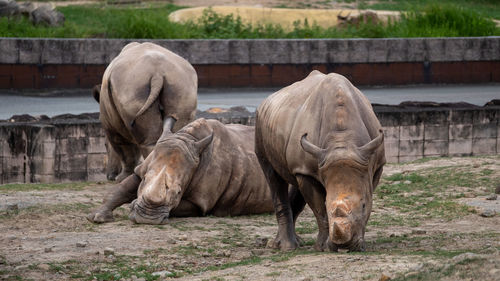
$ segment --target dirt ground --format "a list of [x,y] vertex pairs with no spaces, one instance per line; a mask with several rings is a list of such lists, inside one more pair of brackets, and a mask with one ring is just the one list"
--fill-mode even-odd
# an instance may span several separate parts
[[[284,253],[266,247],[266,241],[275,235],[277,228],[273,214],[226,218],[214,217],[184,218],[171,218],[169,224],[161,226],[135,225],[127,219],[128,207],[124,206],[115,211],[116,222],[99,225],[88,222],[84,216],[99,204],[107,190],[113,188],[112,183],[94,183],[57,185],[36,190],[0,187],[0,280],[145,280],[164,279],[193,280],[378,280],[386,276],[397,279],[422,280],[500,280],[500,206],[497,200],[485,200],[500,183],[500,157],[451,158],[434,159],[406,164],[390,164],[386,166],[383,181],[375,193],[373,214],[366,231],[367,253],[319,253],[312,249],[317,231],[315,220],[311,211],[307,208],[297,221],[297,231],[306,243],[296,251]],[[463,194],[449,198],[460,209],[447,209],[442,214],[429,209],[418,218],[418,209],[410,212],[389,203],[392,197],[383,197],[393,186],[410,187],[402,198],[427,200],[423,197],[411,197],[417,193],[417,185],[400,183],[395,177],[402,175],[413,177],[431,175],[452,167],[461,167],[452,171],[457,175],[465,171],[469,178],[479,174],[477,183],[467,187],[467,183],[452,182],[450,190],[443,190],[441,194]],[[494,211],[489,217],[483,217],[485,210]],[[402,200],[402,204],[416,204]]]

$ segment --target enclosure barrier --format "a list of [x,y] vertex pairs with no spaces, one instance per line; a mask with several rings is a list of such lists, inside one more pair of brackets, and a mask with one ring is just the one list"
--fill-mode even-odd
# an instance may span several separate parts
[[384,39],[294,39],[230,40],[158,40],[88,39],[0,38],[0,89],[90,88],[100,83],[105,68],[127,43],[134,41],[143,42],[148,41],[164,46],[188,60],[195,68],[198,74],[199,85],[203,87],[281,87],[302,79],[315,69],[325,72],[336,72],[345,76],[356,85],[392,85],[434,83],[477,83],[500,82],[500,37],[469,37],[465,38],[406,38]]
[[[107,160],[104,134],[96,114],[90,118],[86,114],[83,120],[74,118],[56,119],[33,122],[0,122],[0,158],[1,168],[0,184],[16,182],[56,182],[79,181],[105,181],[105,167]],[[500,115],[500,106],[465,108],[423,108],[380,106],[374,106],[375,111],[384,129],[385,139],[386,157],[389,162],[406,162],[424,157],[447,156],[495,155],[500,153],[500,124],[498,120]],[[224,123],[255,124],[255,114],[244,111],[233,111],[214,115],[200,111],[198,117],[217,119]]]

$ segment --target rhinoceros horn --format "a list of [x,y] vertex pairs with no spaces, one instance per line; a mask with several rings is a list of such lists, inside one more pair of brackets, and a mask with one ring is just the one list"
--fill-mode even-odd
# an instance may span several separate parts
[[360,155],[364,160],[368,160],[370,157],[379,146],[383,144],[384,139],[384,135],[382,130],[379,130],[379,135],[368,143],[358,148]]
[[152,78],[151,77],[150,88],[150,92],[148,97],[146,101],[142,107],[137,113],[130,125],[133,127],[135,123],[135,120],[147,110],[154,102],[158,97],[162,88],[163,88],[163,78],[162,76],[158,74],[154,74]]
[[212,134],[194,143],[194,145],[196,149],[198,154],[202,152],[212,141],[213,137],[213,132]]
[[313,144],[306,139],[307,135],[307,133],[301,137],[301,145],[304,150],[312,155],[317,159],[320,159],[324,151],[325,150]]
[[158,140],[159,141],[163,139],[167,136],[171,134],[172,134],[172,129],[174,125],[177,120],[173,117],[171,116],[167,116],[163,121],[163,130],[162,134]]

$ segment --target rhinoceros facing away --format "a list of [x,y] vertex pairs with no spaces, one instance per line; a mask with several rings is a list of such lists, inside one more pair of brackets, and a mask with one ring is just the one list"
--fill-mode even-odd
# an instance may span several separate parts
[[[107,140],[108,156],[110,167],[117,157],[121,163],[120,168],[112,167],[107,169],[107,177],[111,180],[116,179],[120,181],[132,173],[142,155],[145,159],[151,151],[162,132],[163,116],[174,116],[178,121],[175,126],[174,131],[182,127],[194,119],[197,105],[197,76],[195,70],[186,60],[164,48],[152,43],[141,43],[134,42],[125,46],[120,53],[109,65],[104,73],[101,86],[94,89],[93,95],[100,104],[100,118]],[[118,170],[122,170],[120,174],[116,176]]]
[[111,193],[107,195],[102,206],[87,217],[92,222],[107,222],[113,220],[112,212],[116,207],[132,201],[130,219],[137,223],[160,224],[166,223],[169,216],[197,216],[211,214],[218,216],[254,214],[272,212],[273,208],[270,192],[254,151],[254,128],[237,124],[225,125],[215,120],[197,119],[174,134],[170,131],[175,122],[173,118],[166,118],[164,125],[164,130],[154,149],[141,165],[136,168],[133,174],[120,183]]
[[[336,250],[341,247],[351,250],[364,250],[364,239],[365,227],[371,212],[373,192],[379,181],[385,161],[383,138],[380,124],[374,113],[368,99],[344,77],[333,73],[326,75],[314,70],[307,78],[282,89],[269,97],[257,109],[256,130],[256,153],[270,186],[279,227],[273,246],[284,250],[295,249],[298,245],[295,229],[295,220],[307,202],[315,214],[319,230],[315,246],[317,250]],[[299,188],[297,196],[288,198],[288,184]]]

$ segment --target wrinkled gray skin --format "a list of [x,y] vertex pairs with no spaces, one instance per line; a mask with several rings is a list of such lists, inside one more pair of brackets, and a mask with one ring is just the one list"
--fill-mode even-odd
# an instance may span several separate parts
[[[373,191],[378,184],[385,160],[383,137],[380,124],[373,111],[370,102],[345,77],[333,73],[326,75],[314,70],[308,77],[285,88],[268,97],[258,108],[256,123],[256,153],[270,186],[279,227],[273,246],[285,250],[295,249],[299,245],[295,229],[295,221],[306,203],[310,206],[316,217],[319,230],[315,247],[319,251],[330,250],[335,251],[339,248],[346,248],[352,251],[363,251],[365,227],[371,212]],[[288,184],[298,188],[300,192],[290,201],[288,193]]]
[[[120,53],[108,66],[103,76],[101,87],[94,88],[93,93],[94,97],[100,104],[100,119],[107,138],[109,166],[107,170],[107,179],[121,181],[132,173],[142,155],[144,159],[149,155],[162,132],[163,116],[172,116],[178,120],[173,130],[174,132],[194,119],[197,106],[197,76],[195,70],[186,60],[164,48],[152,43],[141,43],[134,42],[125,46]],[[117,162],[117,157],[121,165],[112,164]]]
[[130,219],[136,223],[165,224],[170,216],[201,216],[205,215],[228,216],[272,212],[273,208],[270,192],[254,151],[254,128],[235,124],[225,125],[215,120],[197,119],[174,134],[170,130],[174,120],[166,119],[164,132],[152,152],[135,171],[107,195],[102,206],[87,216],[90,221],[98,223],[113,221],[112,211],[119,206],[132,201]]

